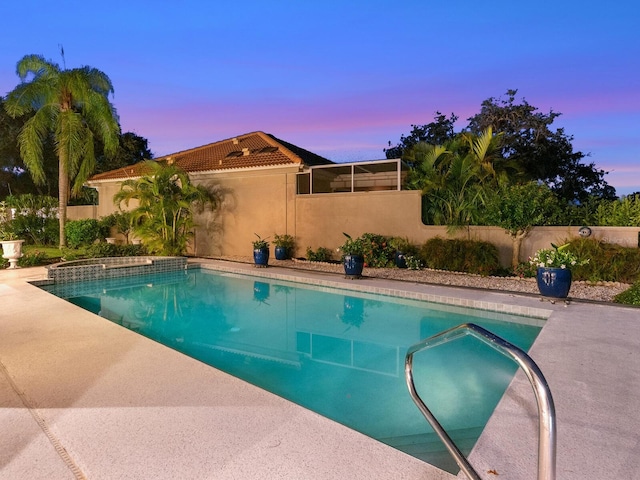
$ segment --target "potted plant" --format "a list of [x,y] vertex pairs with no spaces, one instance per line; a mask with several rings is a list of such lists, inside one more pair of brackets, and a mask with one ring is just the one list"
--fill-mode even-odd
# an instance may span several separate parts
[[269,244],[266,239],[262,239],[258,234],[256,234],[257,240],[253,241],[253,252],[254,262],[256,267],[268,267],[269,251]]
[[404,237],[393,237],[390,241],[391,246],[395,249],[394,260],[396,267],[401,268],[407,268],[407,257],[416,254],[416,247],[409,242],[408,238]]
[[361,277],[364,266],[364,249],[362,243],[357,239],[354,240],[351,236],[343,232],[343,234],[346,238],[344,244],[340,247],[346,278],[352,279],[356,279]]
[[536,280],[541,296],[555,298],[566,298],[570,289],[572,280],[571,267],[587,264],[589,259],[581,259],[574,253],[570,249],[570,244],[565,244],[561,246],[557,246],[552,243],[550,249],[541,249],[536,252],[533,258],[530,259],[530,263],[537,268]]
[[7,208],[5,203],[1,201],[0,208],[0,244],[2,245],[3,257],[9,261],[9,269],[19,268],[17,265],[18,260],[23,256],[22,249],[22,244],[25,240],[19,240],[15,231],[13,220],[11,218],[11,213]]
[[279,235],[274,233],[275,256],[276,260],[285,260],[291,258],[295,243],[293,236],[287,234]]

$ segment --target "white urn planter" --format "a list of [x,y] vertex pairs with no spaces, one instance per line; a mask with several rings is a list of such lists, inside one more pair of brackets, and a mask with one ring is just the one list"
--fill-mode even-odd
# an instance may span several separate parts
[[13,269],[19,268],[17,265],[18,260],[23,256],[22,251],[22,244],[25,240],[5,240],[0,242],[2,245],[3,254],[2,257],[8,260],[10,265],[8,268]]

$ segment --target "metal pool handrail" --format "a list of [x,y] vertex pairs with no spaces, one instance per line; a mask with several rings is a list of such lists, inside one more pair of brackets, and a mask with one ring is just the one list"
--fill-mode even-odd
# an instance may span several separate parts
[[405,376],[411,397],[442,441],[462,471],[472,480],[481,480],[481,478],[458,448],[438,421],[419,396],[416,390],[413,378],[413,356],[417,352],[440,345],[467,335],[471,335],[480,340],[517,363],[523,370],[532,385],[538,406],[539,425],[538,440],[538,480],[556,480],[556,446],[557,440],[555,410],[553,399],[548,385],[542,373],[536,363],[521,349],[481,327],[471,323],[466,323],[437,334],[410,347],[407,352],[405,360]]

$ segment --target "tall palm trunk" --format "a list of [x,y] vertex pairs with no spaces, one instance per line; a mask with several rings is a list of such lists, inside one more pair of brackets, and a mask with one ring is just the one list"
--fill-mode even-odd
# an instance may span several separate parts
[[67,169],[67,153],[64,146],[59,153],[59,212],[59,244],[60,248],[66,247],[67,243],[66,241],[65,228],[67,216],[67,206],[69,194],[69,177]]

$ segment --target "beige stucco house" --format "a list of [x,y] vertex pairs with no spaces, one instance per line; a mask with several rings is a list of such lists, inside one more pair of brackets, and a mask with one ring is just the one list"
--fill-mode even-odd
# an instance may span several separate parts
[[[392,219],[380,222],[386,213],[415,223],[420,221],[420,193],[401,191],[402,178],[407,170],[400,160],[383,160],[350,164],[339,164],[263,132],[254,132],[154,159],[159,162],[174,164],[188,172],[193,182],[217,191],[223,200],[215,212],[205,212],[196,216],[197,225],[191,253],[199,256],[250,255],[255,234],[271,239],[275,233],[295,236],[299,255],[303,255],[307,247],[336,247],[344,241],[343,230],[356,236],[368,231],[385,234],[396,234],[400,225]],[[117,209],[112,200],[122,181],[142,176],[141,163],[92,176],[88,184],[99,192],[99,204],[92,215],[98,218],[109,214]]]
[[[196,215],[197,226],[190,250],[191,254],[205,257],[228,256],[251,256],[255,234],[272,239],[275,234],[290,234],[296,239],[296,256],[304,256],[307,248],[325,247],[334,250],[344,242],[343,231],[355,237],[367,232],[404,237],[417,245],[436,235],[448,237],[444,226],[428,226],[421,223],[421,191],[401,189],[408,167],[399,159],[370,161],[339,164],[268,134],[257,131],[158,158],[155,161],[176,164],[188,173],[194,183],[216,190],[222,199],[219,209]],[[141,163],[92,176],[88,184],[99,192],[99,206],[74,213],[71,206],[70,218],[103,217],[118,209],[112,200],[122,181],[142,176]],[[536,250],[577,235],[579,227],[536,227],[521,245],[521,260],[525,260]],[[470,227],[458,231],[454,236],[489,241],[498,247],[502,265],[511,265],[512,238],[499,227]],[[637,246],[638,230],[621,227],[593,227],[594,235],[607,241],[630,246]]]

